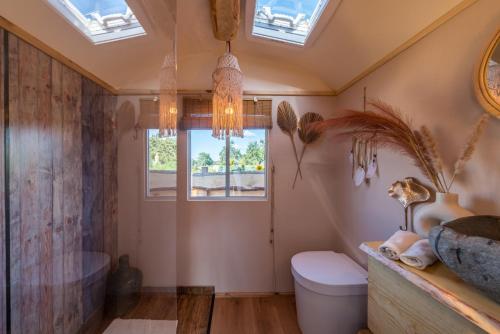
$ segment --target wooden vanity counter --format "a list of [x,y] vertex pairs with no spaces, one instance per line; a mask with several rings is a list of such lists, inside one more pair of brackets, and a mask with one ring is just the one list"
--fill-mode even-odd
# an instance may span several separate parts
[[406,265],[399,261],[393,261],[382,256],[378,251],[378,247],[382,242],[365,242],[359,248],[369,255],[368,266],[369,277],[368,292],[368,327],[374,334],[409,333],[435,334],[486,333],[500,334],[500,305],[463,281],[439,261],[422,271],[416,269]]

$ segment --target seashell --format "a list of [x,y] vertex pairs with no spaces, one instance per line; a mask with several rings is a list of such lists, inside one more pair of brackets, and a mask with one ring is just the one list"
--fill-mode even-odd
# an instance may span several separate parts
[[364,182],[366,174],[364,168],[361,166],[360,166],[356,168],[353,179],[354,181],[355,186],[359,186]]
[[416,179],[411,177],[407,177],[402,181],[398,181],[394,182],[388,190],[389,196],[395,198],[402,204],[405,209],[411,205],[415,203],[424,202],[430,199],[430,193],[428,189],[422,185],[418,183]]
[[375,176],[377,171],[377,162],[374,158],[372,161],[368,163],[366,174],[366,178],[369,179]]

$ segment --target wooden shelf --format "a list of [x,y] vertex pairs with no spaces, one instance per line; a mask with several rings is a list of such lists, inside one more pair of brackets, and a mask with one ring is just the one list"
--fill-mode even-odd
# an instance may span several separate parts
[[406,265],[399,261],[395,261],[388,259],[378,252],[378,247],[383,242],[365,242],[359,248],[375,260],[413,284],[439,302],[452,310],[488,333],[500,333],[500,305],[493,300],[487,297],[474,287],[466,283],[439,261],[422,271]]

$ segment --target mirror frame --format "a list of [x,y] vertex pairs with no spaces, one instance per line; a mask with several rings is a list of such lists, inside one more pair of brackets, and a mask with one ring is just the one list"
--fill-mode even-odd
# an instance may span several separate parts
[[488,46],[485,51],[482,55],[480,62],[474,74],[474,82],[475,92],[478,100],[481,105],[487,112],[496,117],[500,119],[500,103],[495,100],[491,95],[487,87],[486,80],[486,72],[488,61],[496,47],[500,45],[500,28],[495,34],[493,39],[489,42]]

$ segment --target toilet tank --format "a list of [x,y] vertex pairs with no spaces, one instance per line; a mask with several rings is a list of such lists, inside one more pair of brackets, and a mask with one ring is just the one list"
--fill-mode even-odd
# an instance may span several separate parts
[[291,264],[295,285],[295,292],[298,322],[303,334],[352,334],[366,327],[367,301],[367,272],[350,258],[344,254],[331,251],[301,252],[292,258]]

